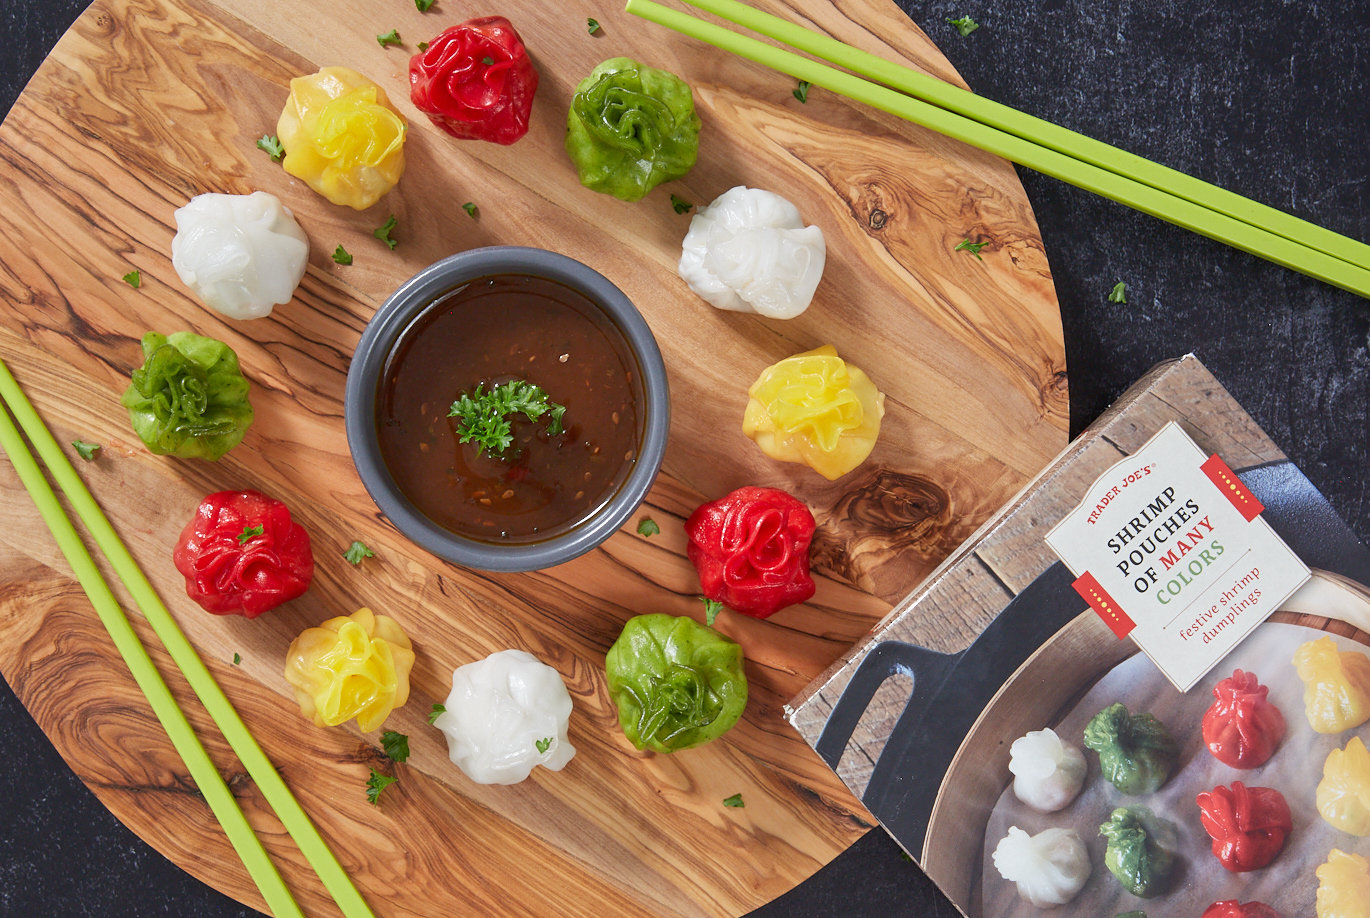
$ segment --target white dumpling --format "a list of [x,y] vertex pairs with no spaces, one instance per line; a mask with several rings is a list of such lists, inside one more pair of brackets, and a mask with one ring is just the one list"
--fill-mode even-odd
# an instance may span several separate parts
[[692,290],[718,309],[756,313],[770,318],[787,319],[801,314],[810,305],[825,266],[826,250],[822,231],[816,226],[805,226],[797,208],[779,194],[738,185],[721,195],[694,216],[682,245],[678,273]]
[[1061,809],[1075,799],[1082,787],[1086,772],[1086,761],[1080,749],[1061,740],[1052,729],[1035,730],[1014,741],[1011,747],[1009,769],[1014,775],[1013,792],[1022,802],[1042,812],[1053,812]]
[[290,211],[272,194],[260,191],[245,195],[210,193],[196,196],[174,213],[178,230],[172,241],[172,264],[178,276],[205,304],[233,319],[263,318],[271,313],[274,305],[289,303],[306,270],[309,246],[307,238]]
[[562,769],[576,753],[566,736],[573,703],[559,672],[522,650],[507,650],[494,653],[483,660],[459,666],[453,673],[452,690],[445,703],[445,710],[432,723],[446,735],[451,760],[473,781],[484,784],[514,784],[526,779],[537,764],[555,771]]
[[1004,879],[1016,883],[1019,896],[1039,909],[1069,903],[1083,887],[1091,871],[1087,850],[1075,829],[1049,828],[1033,836],[1017,826],[1011,826],[992,854],[993,864]]

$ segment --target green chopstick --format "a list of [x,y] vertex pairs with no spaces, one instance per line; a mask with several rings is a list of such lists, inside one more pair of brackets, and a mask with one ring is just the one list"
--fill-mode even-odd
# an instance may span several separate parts
[[0,408],[0,443],[23,483],[134,678],[231,843],[275,917],[304,916],[271,859],[154,664],[36,462],[7,412]]
[[730,52],[886,112],[1220,242],[1370,299],[1370,270],[1259,227],[1025,139],[837,69],[647,0],[627,0],[626,11]]
[[[185,636],[105,516],[68,459],[15,380],[5,363],[0,359],[0,396],[102,551],[154,629],[170,655],[282,823],[347,918],[372,918],[372,912],[338,861]],[[43,480],[52,507],[62,514],[49,485]],[[8,443],[4,444],[14,460],[17,456]],[[34,494],[41,512],[44,501]],[[21,440],[16,445],[27,455]]]
[[894,63],[736,0],[682,0],[684,2],[919,99],[1102,168],[1130,178],[1370,270],[1370,245],[1353,239],[1163,165],[986,98],[900,64]]

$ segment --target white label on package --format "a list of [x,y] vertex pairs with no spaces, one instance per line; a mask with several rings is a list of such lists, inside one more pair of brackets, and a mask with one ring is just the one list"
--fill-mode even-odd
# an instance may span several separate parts
[[1075,588],[1120,638],[1131,637],[1176,687],[1186,692],[1309,578],[1309,570],[1260,515],[1264,507],[1217,455],[1207,456],[1178,424],[1170,421],[1135,454],[1113,466],[1093,483],[1083,502],[1048,533],[1045,541],[1076,575]]

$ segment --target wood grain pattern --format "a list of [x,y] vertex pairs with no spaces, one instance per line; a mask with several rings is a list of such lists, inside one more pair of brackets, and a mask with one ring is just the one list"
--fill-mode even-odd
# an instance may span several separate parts
[[[459,11],[343,0],[278,4],[262,0],[98,0],[60,44],[0,129],[0,352],[60,440],[89,439],[105,448],[79,470],[175,616],[379,915],[709,915],[741,913],[792,888],[871,826],[870,815],[784,720],[784,704],[856,641],[1065,444],[1067,399],[1060,324],[1046,260],[1027,200],[1009,164],[817,90],[800,106],[788,80],[597,4],[506,3],[543,76],[529,135],[512,147],[457,142],[435,130],[407,102],[405,70],[413,46],[461,18]],[[673,427],[662,475],[643,509],[662,533],[645,540],[629,525],[598,551],[547,572],[486,575],[439,562],[401,538],[369,501],[348,456],[340,408],[349,358],[367,319],[401,280],[450,252],[498,242],[553,248],[591,264],[637,302],[662,345],[672,385]],[[74,769],[124,823],[201,879],[259,909],[263,906],[106,639],[7,463],[0,463],[0,670]],[[640,612],[702,613],[680,523],[703,500],[747,483],[783,486],[815,508],[817,596],[764,622],[724,613],[719,627],[744,644],[752,693],[745,720],[722,741],[672,757],[639,754],[623,739],[604,685],[602,658],[626,618]],[[829,267],[810,311],[786,324],[714,310],[692,296],[674,272],[687,219],[671,212],[669,192],[702,204],[737,183],[782,190],[828,237]],[[581,188],[560,146],[573,85],[600,60],[620,53],[675,71],[691,82],[705,126],[699,165],[684,179],[632,206]],[[274,128],[291,77],[342,62],[378,80],[410,119],[407,173],[398,188],[366,213],[331,206],[291,178],[253,145]],[[527,649],[562,672],[576,703],[569,737],[579,752],[565,771],[494,789],[465,781],[424,716],[448,692],[452,668],[509,646]],[[206,616],[186,598],[168,559],[172,542],[204,493],[253,486],[284,500],[313,536],[318,571],[307,595],[255,621]],[[313,243],[309,270],[294,300],[265,319],[236,324],[202,307],[169,266],[174,211],[196,193],[273,191],[294,211]],[[885,431],[869,462],[839,482],[765,459],[739,431],[746,386],[770,362],[830,342],[887,392]],[[418,651],[411,702],[385,725],[410,735],[412,758],[390,765],[373,735],[313,728],[301,719],[281,673],[285,648],[299,630],[364,605],[398,618]],[[243,444],[215,465],[146,454],[118,405],[145,331],[185,328],[229,342],[251,381],[256,420]],[[890,3],[784,4],[759,4],[866,48],[960,82],[933,44]],[[310,915],[333,913],[324,892],[198,708],[190,716]],[[371,766],[400,776],[376,808],[366,802],[363,787]],[[371,235],[392,212],[399,220],[393,253]],[[377,553],[355,568],[340,553],[355,538]],[[980,260],[952,248],[965,237],[988,243]],[[164,655],[153,653],[179,698],[191,702]],[[407,46],[385,49],[374,38],[394,27]],[[328,257],[338,243],[356,256],[347,268]],[[119,278],[136,267],[144,283],[135,291]],[[584,33],[587,15],[602,22],[601,35]],[[741,792],[745,809],[721,806]]]

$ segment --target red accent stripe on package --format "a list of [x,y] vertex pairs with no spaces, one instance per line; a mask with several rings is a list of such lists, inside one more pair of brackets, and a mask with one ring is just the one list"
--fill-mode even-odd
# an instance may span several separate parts
[[1073,587],[1098,615],[1119,639],[1124,638],[1135,628],[1135,624],[1123,610],[1104,589],[1090,572],[1086,571],[1073,582]]
[[1201,469],[1221,492],[1226,496],[1247,522],[1251,522],[1264,510],[1264,506],[1240,480],[1219,456],[1213,454],[1202,464]]

